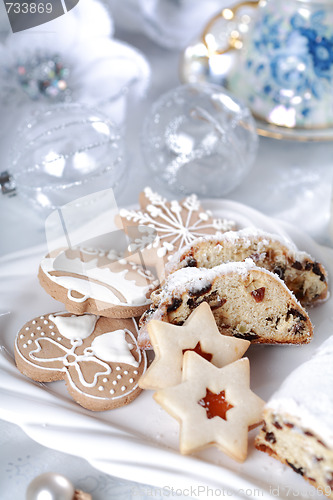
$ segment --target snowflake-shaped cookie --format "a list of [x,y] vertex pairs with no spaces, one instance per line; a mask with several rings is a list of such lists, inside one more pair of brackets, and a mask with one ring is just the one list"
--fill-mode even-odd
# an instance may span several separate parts
[[80,404],[86,408],[93,410],[105,410],[119,407],[129,403],[142,391],[137,384],[140,377],[145,371],[147,364],[146,356],[138,348],[136,338],[137,334],[135,319],[116,319],[104,318],[89,314],[78,316],[66,313],[50,314],[36,318],[25,325],[18,333],[15,342],[15,359],[17,366],[22,373],[36,381],[47,382],[64,379],[69,393]]
[[[229,220],[213,217],[211,212],[203,209],[197,197],[193,194],[187,197],[182,201],[168,201],[163,197],[146,186],[139,199],[141,210],[121,209],[119,213],[122,225],[125,229],[131,226],[143,226],[147,228],[147,234],[143,234],[143,238],[135,238],[131,245],[130,249],[132,253],[154,248],[155,252],[150,252],[158,259],[163,259],[164,264],[169,260],[173,254],[199,237],[203,237],[206,235],[219,235],[227,231],[235,228],[235,223]],[[149,244],[148,232],[156,232],[153,242]]]
[[184,354],[182,380],[182,384],[159,390],[154,395],[154,399],[169,413],[180,422],[180,451],[184,454],[189,454],[211,445],[215,445],[222,451],[237,461],[243,462],[247,456],[248,440],[248,430],[261,423],[264,402],[250,390],[249,361],[246,357],[219,369],[193,351],[188,351]]

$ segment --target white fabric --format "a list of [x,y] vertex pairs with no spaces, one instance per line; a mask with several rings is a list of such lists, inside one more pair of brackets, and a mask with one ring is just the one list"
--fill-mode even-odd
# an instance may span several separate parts
[[196,38],[200,36],[207,22],[222,8],[230,5],[229,0],[120,0],[104,0],[111,8],[117,26],[120,26],[127,30],[143,33],[157,44],[163,47],[174,49],[182,49]]

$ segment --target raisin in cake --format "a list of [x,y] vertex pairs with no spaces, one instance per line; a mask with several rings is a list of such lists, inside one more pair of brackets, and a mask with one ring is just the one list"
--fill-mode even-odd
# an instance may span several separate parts
[[211,269],[184,268],[177,271],[169,276],[162,287],[151,294],[152,305],[142,316],[140,322],[141,329],[139,339],[139,346],[145,348],[150,348],[149,336],[145,326],[151,319],[166,321],[176,325],[182,325],[196,307],[204,301],[208,302],[213,312],[219,330],[222,334],[229,335],[259,343],[290,343],[294,344],[307,343],[312,339],[312,325],[306,312],[280,278],[265,269],[257,267],[251,259],[247,259],[243,262],[234,262],[222,264]]
[[167,265],[166,269],[167,275],[183,267],[198,267],[211,268],[224,262],[233,261],[242,261],[248,257],[252,258],[258,267],[263,267],[277,274],[282,279],[303,305],[313,304],[327,297],[327,274],[322,264],[317,262],[307,253],[299,251],[294,244],[277,235],[271,234],[252,228],[248,228],[238,231],[229,231],[219,237],[211,236],[204,238],[199,238],[176,254]]
[[333,499],[333,335],[316,352],[310,360],[300,366],[289,375],[280,388],[267,403],[264,412],[264,425],[256,439],[256,447],[291,467],[296,472],[301,475],[317,488]]

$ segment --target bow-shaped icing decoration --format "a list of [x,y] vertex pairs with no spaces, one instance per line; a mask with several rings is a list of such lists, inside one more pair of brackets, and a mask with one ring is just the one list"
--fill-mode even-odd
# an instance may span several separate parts
[[134,319],[120,319],[100,317],[89,314],[78,316],[67,313],[58,313],[39,317],[29,322],[21,329],[16,338],[15,345],[15,358],[18,368],[26,375],[37,381],[46,382],[65,379],[67,388],[72,397],[84,407],[95,410],[103,410],[110,409],[127,404],[135,398],[141,390],[138,385],[139,379],[146,369],[147,365],[146,355],[139,350],[137,343],[137,327]]
[[[35,340],[37,348],[29,353],[29,357],[33,360],[37,360],[43,363],[60,362],[65,368],[74,367],[77,372],[81,384],[87,387],[95,387],[99,376],[102,375],[108,375],[111,373],[111,369],[110,365],[96,357],[90,347],[85,348],[83,354],[78,354],[75,352],[78,346],[81,346],[83,342],[81,339],[76,339],[71,341],[72,345],[71,348],[67,348],[52,338],[45,337],[40,339]],[[97,363],[102,369],[94,373],[93,379],[92,383],[87,381],[84,375],[84,369],[80,365],[92,362]],[[62,352],[60,356],[45,358],[44,350],[47,355],[48,346],[42,347],[41,342],[48,344],[49,343],[58,348]],[[39,352],[41,356],[36,356]]]

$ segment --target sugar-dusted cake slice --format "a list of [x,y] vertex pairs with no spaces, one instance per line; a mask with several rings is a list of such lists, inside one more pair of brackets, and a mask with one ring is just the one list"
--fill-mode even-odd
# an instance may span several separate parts
[[220,333],[237,337],[257,343],[288,343],[295,344],[308,343],[312,337],[312,326],[307,313],[281,279],[266,269],[257,267],[251,259],[247,259],[243,262],[233,262],[222,264],[211,269],[199,268],[187,268],[179,270],[169,276],[162,287],[151,294],[152,305],[141,317],[140,324],[139,346],[143,348],[151,348],[147,330],[145,326],[152,319],[162,320],[177,325],[182,325],[196,307],[205,300],[212,309]]
[[199,238],[175,254],[167,265],[166,270],[168,274],[185,267],[198,267],[211,268],[224,262],[235,261],[242,261],[249,257],[253,259],[258,267],[262,267],[276,274],[283,279],[288,287],[303,305],[313,304],[327,297],[327,273],[323,265],[313,259],[308,253],[299,251],[293,243],[278,235],[267,233],[254,228],[246,228],[238,231],[230,231],[218,236],[208,236],[204,238]]
[[333,334],[316,352],[313,357],[292,372],[268,402],[264,411],[264,425],[256,439],[256,447],[291,467],[294,471],[302,476],[317,488],[321,490],[329,497],[333,499]]

